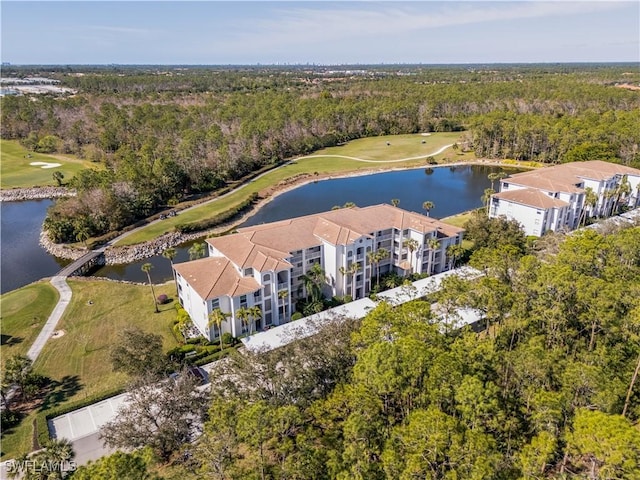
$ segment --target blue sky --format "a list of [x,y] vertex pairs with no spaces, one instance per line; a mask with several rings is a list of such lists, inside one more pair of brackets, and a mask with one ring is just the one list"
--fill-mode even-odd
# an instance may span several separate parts
[[325,1],[236,1],[232,2],[212,1],[180,2],[171,1],[109,2],[85,1],[1,1],[1,60],[15,64],[289,64],[424,63],[588,62],[640,61],[640,2],[606,1],[466,1],[390,1],[386,2],[352,1],[341,2]]

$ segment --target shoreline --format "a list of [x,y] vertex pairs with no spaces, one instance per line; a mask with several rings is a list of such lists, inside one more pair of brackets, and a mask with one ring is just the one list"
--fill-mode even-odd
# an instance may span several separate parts
[[8,189],[4,189],[0,190],[0,202],[12,202],[61,198],[65,197],[76,196],[76,191],[67,187],[45,186],[41,187],[16,188]]
[[[223,223],[211,229],[187,234],[182,234],[178,232],[168,232],[152,240],[134,245],[118,246],[113,246],[112,242],[117,241],[119,236],[94,250],[102,250],[105,256],[105,265],[119,265],[131,263],[162,254],[168,248],[172,248],[193,240],[202,239],[224,234],[235,229],[258,211],[280,195],[314,182],[379,174],[396,171],[416,170],[421,169],[480,165],[524,168],[519,165],[504,165],[501,160],[474,160],[432,165],[385,168],[369,168],[350,172],[315,175],[311,173],[289,179],[284,180],[260,192],[262,199],[239,217]],[[47,252],[60,258],[74,260],[89,252],[87,248],[78,249],[65,244],[56,244],[50,241],[43,229],[40,236],[40,244]]]

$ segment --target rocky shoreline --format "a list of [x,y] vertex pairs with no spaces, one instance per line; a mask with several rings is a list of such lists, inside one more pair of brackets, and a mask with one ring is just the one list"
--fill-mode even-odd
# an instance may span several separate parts
[[59,198],[73,196],[77,195],[76,194],[75,190],[64,187],[59,187],[50,186],[46,187],[18,188],[0,190],[0,202],[7,202],[33,200]]

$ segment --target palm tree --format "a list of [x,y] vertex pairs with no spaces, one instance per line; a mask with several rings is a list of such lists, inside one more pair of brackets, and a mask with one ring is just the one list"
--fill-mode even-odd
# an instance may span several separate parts
[[142,265],[141,270],[145,272],[147,275],[148,281],[151,288],[152,293],[154,302],[155,312],[159,314],[159,311],[154,289],[152,281],[151,282],[150,272],[153,267],[154,266],[150,263],[146,263]]
[[403,247],[408,249],[410,253],[409,257],[410,269],[410,274],[413,274],[413,252],[417,250],[419,246],[419,244],[417,240],[410,238],[408,238],[403,241]]
[[426,212],[426,216],[430,216],[430,210],[434,208],[435,208],[435,204],[431,201],[425,201],[424,203],[423,201],[422,207]]
[[162,256],[166,258],[170,261],[174,283],[176,283],[176,294],[178,294],[177,285],[177,283],[175,277],[175,272],[173,268],[173,261],[177,254],[176,248],[170,247],[163,251]]
[[65,474],[65,468],[70,468],[75,454],[71,442],[65,439],[51,439],[45,444],[43,449],[33,455],[25,454],[17,458],[15,464],[16,468],[8,474],[9,478],[19,478],[27,480],[46,479],[62,479]]
[[350,274],[350,270],[343,266],[340,266],[338,270],[341,275],[345,279],[343,283],[343,295],[346,295],[346,286],[348,277]]
[[386,259],[389,253],[386,249],[380,248],[371,255],[370,251],[368,255],[371,263],[373,263],[376,267],[376,273],[377,285],[381,284],[380,283],[380,279],[379,264],[382,260]]
[[[236,317],[240,318],[242,325],[248,330],[249,328],[251,315],[249,309],[245,307],[242,307],[236,311]],[[243,328],[243,333],[245,333],[244,330]]]
[[491,196],[496,193],[492,188],[487,188],[489,189],[485,189],[483,194],[481,198],[482,202],[485,207],[488,207]]
[[319,263],[315,263],[302,277],[304,287],[308,298],[310,297],[312,302],[319,302],[322,292],[322,285],[325,281],[325,272],[322,268]]
[[589,207],[590,216],[593,216],[594,210],[597,204],[598,200],[598,196],[591,187],[585,187],[585,197],[583,207],[581,214],[581,221],[579,221],[579,224],[586,224],[587,216],[587,207]]
[[628,176],[623,174],[621,181],[616,188],[615,192],[616,192],[615,206],[612,213],[618,212],[620,202],[621,198],[627,199],[628,195],[632,192],[631,184],[628,180]]
[[192,247],[188,250],[190,260],[194,260],[205,256],[205,243],[194,243]]
[[433,272],[433,263],[435,260],[435,253],[440,247],[440,242],[435,238],[430,238],[427,243],[427,244],[429,248],[429,267],[428,265],[429,272],[430,276]]
[[398,207],[398,206],[400,203],[400,199],[394,198],[392,200],[391,198],[391,203],[394,207]]
[[86,242],[90,237],[89,231],[86,225],[82,225],[77,229],[75,237],[77,241],[82,242],[85,247],[86,248],[87,248],[87,244]]
[[285,323],[286,322],[285,315],[285,307],[286,307],[285,303],[285,299],[287,299],[290,293],[286,290],[282,290],[278,292],[278,297],[281,301],[282,311],[281,323]]
[[352,299],[355,300],[356,298],[356,276],[358,272],[360,269],[360,264],[357,262],[353,262],[350,267],[348,271],[352,278]]
[[449,257],[449,269],[455,268],[457,259],[461,257],[464,252],[464,250],[462,246],[458,244],[455,244],[448,246],[446,252]]
[[253,332],[253,328],[257,319],[262,317],[262,312],[259,306],[255,305],[253,307],[249,308],[249,312],[251,317],[250,330],[250,336]]
[[227,318],[231,316],[229,313],[224,312],[219,309],[221,308],[215,308],[209,315],[209,321],[207,326],[210,327],[213,325],[217,326],[220,345],[221,352],[223,348],[222,337],[222,324]]

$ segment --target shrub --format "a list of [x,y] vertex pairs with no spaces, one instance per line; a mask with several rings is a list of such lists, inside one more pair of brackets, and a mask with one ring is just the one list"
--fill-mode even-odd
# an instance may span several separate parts
[[166,304],[169,300],[168,296],[166,294],[162,294],[158,296],[157,299],[158,304],[162,305]]
[[303,318],[304,318],[302,313],[297,311],[292,314],[291,319],[293,321],[299,320]]
[[223,344],[228,345],[233,345],[235,340],[231,333],[227,332],[225,332],[222,336],[222,340]]

